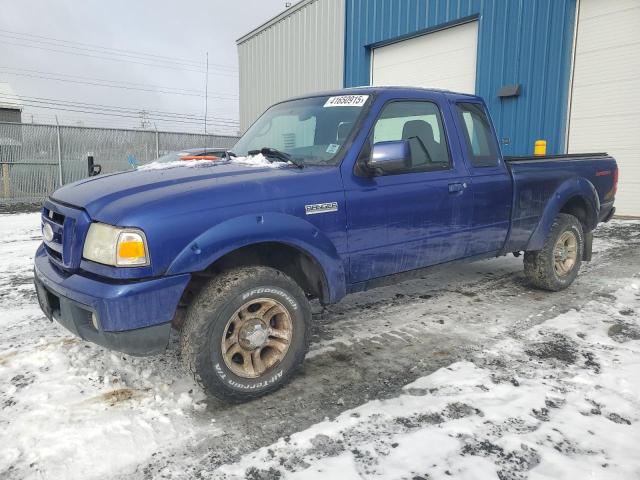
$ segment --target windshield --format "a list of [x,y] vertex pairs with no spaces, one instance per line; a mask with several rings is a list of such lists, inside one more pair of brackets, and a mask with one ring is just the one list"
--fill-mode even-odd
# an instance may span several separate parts
[[232,150],[235,155],[246,156],[249,152],[267,147],[286,153],[299,163],[306,164],[335,164],[338,160],[337,155],[341,147],[351,134],[359,117],[364,110],[369,95],[341,95],[332,97],[326,96],[305,98],[281,103],[270,108],[247,130]]

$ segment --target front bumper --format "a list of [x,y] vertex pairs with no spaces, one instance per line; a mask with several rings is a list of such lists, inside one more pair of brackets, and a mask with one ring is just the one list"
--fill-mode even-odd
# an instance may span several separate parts
[[179,301],[190,278],[188,274],[131,282],[110,282],[77,274],[69,274],[53,266],[49,260],[43,246],[39,247],[35,257],[34,279],[40,306],[50,320],[55,320],[79,337],[110,349],[134,355],[148,355],[161,352],[167,347],[173,318]]

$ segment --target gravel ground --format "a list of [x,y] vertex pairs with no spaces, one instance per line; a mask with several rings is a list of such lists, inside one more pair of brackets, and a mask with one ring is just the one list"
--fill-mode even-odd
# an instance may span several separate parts
[[[227,406],[206,397],[180,370],[175,342],[165,356],[135,359],[80,342],[58,325],[47,322],[38,310],[31,283],[32,256],[38,242],[38,214],[0,215],[0,383],[0,478],[314,478],[313,474],[343,478],[551,478],[586,472],[569,468],[578,457],[590,459],[606,473],[597,472],[595,478],[640,478],[640,466],[622,460],[604,447],[581,444],[577,421],[568,426],[548,421],[579,414],[580,427],[606,439],[601,420],[629,445],[640,442],[640,393],[628,393],[628,382],[638,379],[640,333],[636,289],[640,281],[640,221],[614,221],[597,229],[593,262],[585,265],[573,287],[557,294],[529,289],[524,281],[521,259],[510,257],[438,269],[421,278],[351,296],[327,309],[314,304],[315,327],[310,355],[290,385],[272,395],[244,405]],[[589,392],[606,379],[615,379],[619,388],[609,386],[612,398],[601,398]],[[531,399],[526,415],[517,409],[501,412],[515,398]],[[585,404],[599,414],[581,415]],[[569,381],[585,375],[579,387]]]

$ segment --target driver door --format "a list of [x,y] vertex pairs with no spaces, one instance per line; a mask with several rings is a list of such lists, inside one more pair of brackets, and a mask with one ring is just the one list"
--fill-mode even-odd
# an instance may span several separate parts
[[[435,101],[421,100],[389,101],[382,109],[361,152],[352,176],[345,180],[347,215],[350,284],[444,262],[465,256],[467,233],[471,222],[472,198],[468,193],[469,177],[457,147],[452,149],[443,122],[443,113],[450,115],[447,105],[441,106]],[[406,169],[388,174],[381,172],[373,174],[363,167],[375,142],[407,139],[411,148],[411,163]]]

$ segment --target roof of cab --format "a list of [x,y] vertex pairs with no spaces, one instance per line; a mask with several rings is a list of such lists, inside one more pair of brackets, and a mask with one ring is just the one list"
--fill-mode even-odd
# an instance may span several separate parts
[[334,90],[323,91],[311,93],[294,97],[286,100],[298,99],[319,96],[332,96],[356,94],[373,94],[393,91],[399,94],[408,93],[432,92],[451,95],[464,98],[477,99],[481,97],[471,94],[451,91],[442,89],[429,88],[413,86],[359,86],[357,87],[353,87]]

